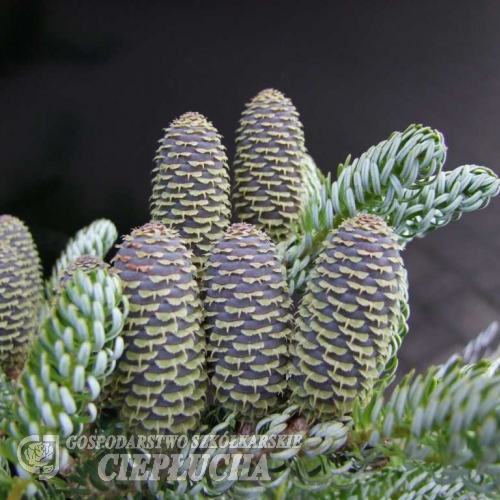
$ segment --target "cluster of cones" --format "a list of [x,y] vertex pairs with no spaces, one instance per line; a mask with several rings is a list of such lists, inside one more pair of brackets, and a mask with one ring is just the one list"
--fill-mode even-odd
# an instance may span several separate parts
[[[237,135],[232,206],[227,159],[220,135],[210,122],[198,113],[187,113],[170,123],[158,148],[150,203],[151,221],[125,236],[112,263],[131,307],[123,332],[125,348],[108,388],[105,404],[116,405],[128,428],[150,432],[183,434],[195,429],[209,404],[237,413],[244,422],[253,422],[285,404],[298,404],[307,419],[339,418],[352,410],[355,399],[366,400],[390,356],[391,336],[397,334],[403,268],[395,236],[382,219],[367,214],[345,220],[330,236],[316,262],[295,318],[284,267],[274,245],[293,234],[303,204],[309,195],[306,173],[312,170],[305,148],[304,135],[297,111],[289,99],[274,89],[262,91],[248,104],[242,116]],[[28,231],[21,238],[3,218],[0,222],[0,359],[4,368],[8,368],[9,353],[24,355],[42,292],[40,265],[33,242],[23,247]],[[89,272],[103,263],[97,259],[82,257],[62,274],[62,286],[76,268]],[[238,222],[231,225],[232,214]]]

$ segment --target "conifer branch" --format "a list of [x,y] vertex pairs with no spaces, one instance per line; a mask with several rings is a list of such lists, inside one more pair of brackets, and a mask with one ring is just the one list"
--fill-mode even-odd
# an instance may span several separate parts
[[491,324],[475,338],[470,341],[463,350],[462,353],[463,363],[468,364],[476,363],[484,358],[493,360],[500,357],[500,336],[499,323],[495,322]]
[[116,241],[118,234],[116,227],[112,222],[106,219],[98,219],[76,233],[76,234],[69,242],[54,265],[50,279],[45,282],[45,289],[46,297],[49,301],[58,290],[60,275],[71,262],[84,255],[89,255],[99,257],[103,259]]
[[434,469],[441,469],[443,481],[451,482],[458,476],[463,477],[466,484],[480,491],[500,486],[498,471],[500,467],[500,373],[498,362],[482,361],[476,364],[464,365],[460,358],[454,358],[442,368],[433,366],[421,375],[408,374],[398,385],[387,402],[380,394],[363,409],[359,407],[355,410],[354,419],[356,423],[353,440],[366,442],[387,457],[397,457],[401,460]]
[[329,175],[325,180],[319,196],[309,200],[301,212],[299,221],[295,228],[295,233],[285,242],[280,244],[278,250],[282,254],[288,273],[288,280],[292,291],[303,287],[307,279],[308,267],[319,253],[329,231],[339,226],[343,219],[362,213],[370,213],[385,217],[394,210],[406,189],[418,189],[430,182],[434,175],[440,172],[446,157],[446,148],[443,136],[437,131],[421,125],[411,125],[406,131],[393,133],[388,139],[373,147],[351,163],[349,159],[338,167],[337,180],[332,183]]
[[431,182],[418,190],[405,189],[402,198],[395,203],[393,210],[387,216],[388,224],[393,226],[401,241],[406,243],[417,237],[421,237],[434,230],[460,218],[463,213],[485,208],[493,197],[500,192],[500,180],[491,170],[484,167],[473,165],[464,165],[451,171],[440,172],[432,178]]
[[70,436],[80,434],[86,425],[96,420],[97,409],[94,403],[99,396],[103,382],[112,370],[123,349],[123,342],[120,335],[128,309],[128,302],[121,294],[119,278],[110,275],[104,268],[87,274],[78,270],[57,297],[50,314],[40,326],[39,335],[34,342],[16,387],[12,405],[13,418],[6,422],[5,429],[8,439],[0,444],[1,454],[16,465],[17,474],[22,478],[30,479],[30,475],[17,463],[16,450],[21,440],[28,435],[58,434],[61,439],[60,464],[63,469],[68,462],[69,456],[63,444],[64,440]]

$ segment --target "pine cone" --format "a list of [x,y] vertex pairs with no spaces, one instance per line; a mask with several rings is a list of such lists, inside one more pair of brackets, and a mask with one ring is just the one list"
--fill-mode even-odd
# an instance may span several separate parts
[[251,419],[262,416],[275,406],[286,387],[287,343],[290,334],[291,312],[291,303],[282,265],[277,258],[274,245],[266,235],[249,224],[242,223],[232,225],[221,240],[215,245],[208,259],[203,283],[205,318],[205,329],[209,335],[208,356],[209,368],[213,373],[211,382],[215,390],[215,401],[224,407]]
[[42,293],[43,289],[43,274],[41,260],[36,245],[28,228],[21,220],[13,216],[3,214],[0,218],[0,241],[4,241],[8,245],[13,247],[24,271],[27,282],[27,295],[32,303],[36,311],[41,303],[43,297]]
[[35,333],[38,317],[38,313],[42,303],[42,294],[43,278],[40,258],[30,231],[20,219],[9,215],[1,215],[0,220],[0,243],[3,247],[0,252],[2,279],[0,283],[0,362],[3,368],[14,376],[16,371],[22,366],[26,351]]
[[121,403],[121,417],[129,423],[129,428],[159,434],[165,433],[182,434],[195,429],[205,405],[206,397],[205,344],[204,333],[201,327],[202,312],[198,286],[195,280],[195,268],[190,261],[191,253],[185,246],[175,230],[166,228],[162,223],[148,223],[125,237],[114,260],[114,265],[122,282],[124,295],[129,298],[130,310],[123,332],[125,347],[115,373],[116,386],[115,401]]
[[230,223],[229,178],[227,160],[224,147],[221,143],[221,137],[213,126],[205,117],[198,113],[188,112],[172,122],[165,135],[157,152],[155,174],[153,181],[153,191],[150,201],[150,209],[152,220],[161,222],[168,227],[173,227],[179,231],[181,236],[189,245],[194,254],[193,261],[198,267],[203,263],[205,254],[210,250],[214,242],[220,238]]
[[28,296],[28,284],[25,278],[25,270],[15,249],[2,241],[0,245],[0,367],[11,378],[15,377],[17,372],[22,366],[30,341],[31,329],[33,325],[33,306]]
[[73,278],[76,271],[81,271],[88,273],[94,270],[102,269],[106,269],[110,266],[99,257],[90,255],[84,255],[79,257],[70,263],[68,265],[60,274],[59,279],[59,290],[64,289],[68,281]]
[[251,223],[263,230],[277,241],[289,237],[293,222],[298,218],[303,193],[302,178],[302,168],[305,153],[304,136],[298,112],[290,100],[277,90],[267,89],[261,92],[248,104],[241,118],[236,140],[234,205],[236,215],[240,221]]
[[400,302],[403,293],[398,286],[403,277],[404,269],[395,235],[381,218],[371,215],[362,215],[344,221],[340,227],[333,231],[323,251],[316,261],[304,296],[299,307],[295,333],[291,348],[292,361],[290,386],[293,391],[293,398],[302,405],[304,412],[310,416],[328,418],[341,416],[351,411],[356,397],[363,403],[369,395],[374,383],[391,355],[391,337],[397,334],[400,316]]

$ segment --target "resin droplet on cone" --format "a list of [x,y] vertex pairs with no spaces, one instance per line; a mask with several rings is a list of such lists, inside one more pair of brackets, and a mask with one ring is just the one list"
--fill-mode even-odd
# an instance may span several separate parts
[[208,359],[212,385],[215,391],[215,403],[238,413],[245,418],[252,419],[271,413],[286,389],[287,345],[290,333],[291,315],[290,311],[291,303],[283,268],[277,258],[274,245],[266,235],[249,224],[233,224],[220,241],[214,247],[208,259],[202,287],[205,294],[205,329],[209,336]]
[[164,433],[183,434],[196,428],[206,400],[205,341],[201,324],[202,312],[198,286],[195,279],[196,270],[191,261],[191,253],[184,245],[177,232],[159,223],[148,223],[125,237],[114,260],[114,266],[122,282],[124,295],[129,299],[130,309],[123,332],[125,347],[114,375],[115,390],[111,397],[120,405],[121,418],[128,423],[129,429],[160,434]]
[[151,220],[163,222],[167,227],[175,227],[194,253],[193,261],[198,267],[203,263],[205,254],[209,251],[214,242],[220,238],[229,225],[231,217],[229,195],[230,189],[227,159],[220,135],[210,122],[205,117],[198,113],[189,112],[174,120],[166,130],[165,135],[157,152],[155,174],[153,181],[153,191],[150,201]]
[[266,89],[258,94],[246,107],[241,119],[236,139],[234,206],[236,216],[240,221],[251,223],[262,229],[276,241],[289,237],[293,223],[298,217],[303,197],[302,172],[305,150],[304,135],[298,113],[292,102],[279,91],[272,89]]
[[400,317],[400,301],[403,297],[399,284],[402,279],[404,271],[396,236],[380,217],[369,215],[362,215],[344,221],[339,228],[333,231],[316,261],[303,298],[299,307],[294,336],[291,347],[292,360],[290,386],[293,391],[293,399],[302,406],[302,411],[311,417],[330,418],[341,416],[351,411],[357,398],[363,403],[369,396],[373,386],[391,354],[391,337],[397,334]]

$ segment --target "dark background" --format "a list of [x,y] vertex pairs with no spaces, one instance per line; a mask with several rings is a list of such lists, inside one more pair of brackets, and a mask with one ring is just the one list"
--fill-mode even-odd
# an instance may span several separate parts
[[[334,169],[350,153],[356,156],[394,131],[405,129],[410,123],[422,123],[443,131],[449,148],[447,169],[471,162],[500,171],[498,158],[500,122],[500,2],[492,1],[270,1],[97,1],[0,0],[0,212],[18,215],[31,226],[48,270],[70,235],[99,216],[113,219],[122,234],[148,220],[151,170],[156,143],[171,120],[185,111],[198,111],[206,115],[224,136],[230,159],[234,153],[234,133],[243,105],[261,89],[272,86],[289,95],[302,115],[308,149],[324,172]],[[484,211],[469,215],[423,240],[413,242],[405,253],[411,284],[411,332],[402,351],[403,369],[442,360],[500,315],[500,202],[496,200]]]

